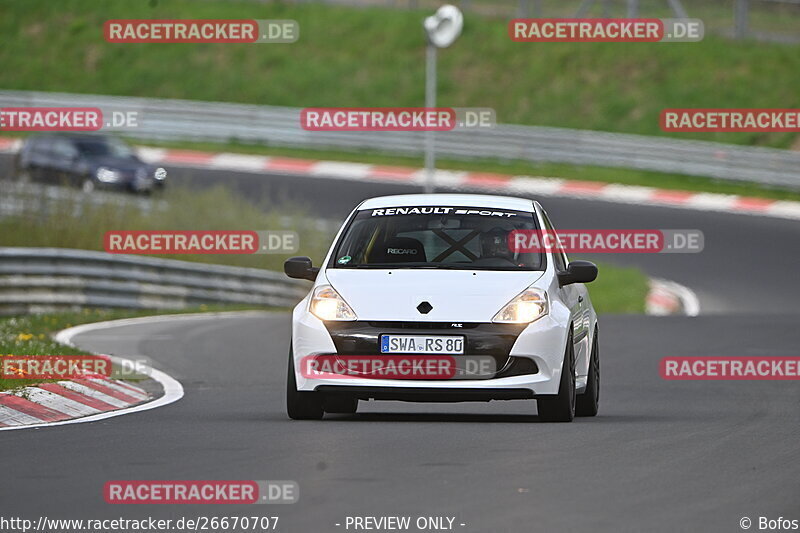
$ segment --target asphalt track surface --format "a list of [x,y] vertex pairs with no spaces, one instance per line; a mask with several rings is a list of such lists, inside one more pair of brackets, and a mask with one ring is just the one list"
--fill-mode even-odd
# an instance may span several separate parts
[[[800,226],[792,221],[570,199],[542,198],[557,228],[698,228],[705,232],[706,248],[702,254],[605,257],[614,262],[639,265],[649,273],[681,282],[698,292],[703,314],[699,317],[601,316],[602,391],[600,416],[567,424],[540,424],[532,401],[452,404],[363,403],[357,415],[328,416],[321,422],[297,422],[286,419],[283,400],[290,322],[287,314],[243,315],[145,323],[86,333],[72,339],[82,348],[125,356],[145,355],[183,384],[187,395],[179,402],[159,409],[87,424],[0,433],[4,459],[0,501],[3,516],[94,518],[110,517],[260,515],[280,515],[280,532],[343,531],[346,516],[454,516],[457,532],[569,531],[740,531],[739,519],[760,517],[800,519],[800,389],[795,382],[666,382],[659,377],[658,361],[665,356],[797,355],[800,284],[795,279]],[[300,502],[281,506],[114,506],[103,503],[102,484],[113,479],[289,479],[299,482]],[[317,215],[340,218],[363,197],[410,191],[409,187],[245,174],[173,170],[172,180],[196,186],[223,180],[251,196],[309,203]]]

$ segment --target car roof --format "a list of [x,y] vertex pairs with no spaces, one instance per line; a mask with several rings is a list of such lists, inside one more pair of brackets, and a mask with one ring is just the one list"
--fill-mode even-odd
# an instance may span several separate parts
[[504,209],[533,212],[533,201],[529,199],[504,196],[476,194],[407,194],[377,197],[366,200],[359,205],[358,210],[407,206],[450,206]]
[[93,133],[67,132],[49,132],[30,136],[29,139],[61,138],[73,141],[108,141],[111,137],[108,135]]

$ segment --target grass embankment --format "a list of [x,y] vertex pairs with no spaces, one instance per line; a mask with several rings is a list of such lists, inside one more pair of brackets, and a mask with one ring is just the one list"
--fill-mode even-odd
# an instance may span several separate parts
[[[411,10],[231,0],[130,2],[126,0],[61,0],[56,11],[49,0],[0,3],[0,31],[5,42],[0,50],[0,88],[227,101],[290,106],[421,106],[424,100],[424,42],[420,22],[430,9]],[[440,53],[438,103],[445,106],[493,107],[500,122],[662,135],[658,125],[659,111],[669,107],[800,107],[800,45],[740,42],[709,34],[701,43],[515,43],[508,38],[505,19],[466,13],[463,33],[456,44]],[[102,27],[106,19],[211,19],[220,18],[295,19],[300,23],[300,41],[289,45],[211,44],[109,44],[103,40]],[[698,133],[673,136],[787,148],[797,136],[789,133]],[[688,6],[690,16],[706,16],[704,11]],[[653,16],[649,7],[642,6],[642,16]]]
[[[63,0],[55,11],[46,0],[30,0],[24,3],[0,3],[0,28],[5,40],[0,52],[0,88],[175,98],[293,106],[416,106],[423,105],[424,51],[420,22],[430,9],[413,10],[268,3],[239,0],[176,0],[132,3],[124,0],[110,0],[99,4],[91,0]],[[657,125],[660,110],[671,107],[800,107],[800,45],[734,41],[709,33],[701,43],[513,43],[506,34],[506,20],[490,14],[509,10],[482,9],[479,2],[473,6],[489,16],[468,12],[460,41],[439,55],[439,105],[495,108],[499,122],[591,129],[786,148],[799,141],[793,133],[662,133]],[[290,45],[172,44],[107,44],[102,37],[103,21],[114,18],[249,18],[296,19],[301,27],[301,40]],[[441,168],[535,175],[784,199],[800,200],[800,193],[673,174],[561,164],[531,164],[521,161],[441,161]],[[254,147],[232,147],[236,150],[322,158],[421,166],[421,158]],[[729,23],[730,5],[719,2],[689,8],[689,16],[703,18],[710,30]],[[791,29],[792,16],[755,10],[752,17],[775,29]],[[569,16],[578,7],[575,0],[545,7],[545,16]],[[671,16],[665,4],[642,6],[642,16]]]
[[[0,53],[0,84],[1,88],[162,97],[294,106],[419,106],[423,100],[423,45],[419,23],[428,10],[355,9],[317,4],[305,5],[222,0],[135,3],[113,0],[100,5],[90,0],[64,0],[56,12],[44,0],[32,0],[26,3],[0,4],[0,29],[5,37]],[[734,41],[710,34],[702,43],[663,44],[623,43],[513,43],[507,38],[504,19],[467,13],[463,36],[440,56],[439,105],[494,107],[500,122],[543,125],[659,135],[658,115],[665,107],[800,107],[800,96],[794,89],[800,80],[800,46]],[[293,18],[301,24],[301,40],[291,45],[157,44],[118,45],[104,42],[101,23],[110,18]],[[559,177],[783,199],[800,199],[799,193],[693,177],[632,170],[558,164],[530,164],[519,161],[442,161],[438,164],[445,168]],[[232,146],[234,150],[419,166],[421,158],[269,148]],[[788,148],[798,137],[789,133],[698,133],[672,136]],[[703,18],[712,25],[731,11],[727,5],[710,5],[690,9],[690,15]],[[567,16],[576,6],[547,6],[551,16]],[[669,12],[651,12],[646,16],[669,16]]]

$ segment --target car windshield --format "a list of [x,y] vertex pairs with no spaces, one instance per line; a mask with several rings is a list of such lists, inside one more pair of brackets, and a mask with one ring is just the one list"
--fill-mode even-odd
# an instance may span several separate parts
[[122,158],[130,158],[135,154],[130,147],[121,141],[113,139],[99,139],[95,140],[80,140],[76,144],[81,154],[92,156],[110,156]]
[[533,213],[501,209],[443,206],[410,206],[362,210],[358,212],[339,240],[329,268],[429,268],[475,270],[542,270],[544,258],[540,252],[524,253],[510,251],[508,240],[509,232],[516,230],[537,230],[538,226]]

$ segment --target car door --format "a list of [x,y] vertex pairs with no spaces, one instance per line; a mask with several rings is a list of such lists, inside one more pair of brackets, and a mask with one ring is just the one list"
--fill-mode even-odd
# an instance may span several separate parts
[[52,146],[52,155],[51,166],[54,179],[57,183],[65,185],[71,185],[76,183],[77,179],[75,171],[75,166],[78,156],[78,152],[77,148],[69,139],[56,137]]
[[29,143],[29,149],[25,154],[22,164],[29,172],[32,180],[46,182],[48,181],[48,172],[50,161],[50,147],[52,143],[51,137],[47,136],[30,138]]

